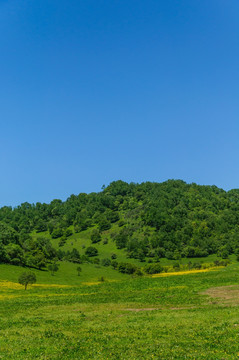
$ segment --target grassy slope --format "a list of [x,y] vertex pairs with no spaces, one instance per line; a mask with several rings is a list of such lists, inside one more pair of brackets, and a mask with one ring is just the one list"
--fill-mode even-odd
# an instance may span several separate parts
[[[112,280],[115,275],[115,282],[107,282],[96,285],[85,285],[81,283],[95,278],[93,265],[88,265],[80,278],[73,272],[75,264],[62,264],[58,273],[54,277],[45,272],[37,272],[38,282],[52,284],[73,284],[68,287],[60,286],[32,287],[25,291],[21,288],[7,287],[1,286],[0,301],[0,359],[152,359],[195,359],[199,360],[238,359],[239,344],[236,340],[238,335],[239,302],[236,297],[231,303],[224,303],[218,299],[212,299],[202,293],[207,288],[239,284],[239,264],[235,263],[226,268],[204,273],[156,278],[145,277],[138,279],[123,276],[112,270]],[[0,279],[15,281],[22,268],[0,264]],[[107,271],[107,277],[110,277],[110,269],[101,269]]]
[[[81,255],[85,253],[85,249],[89,246],[93,246],[97,248],[99,253],[98,257],[101,259],[106,258],[111,258],[111,254],[114,253],[117,255],[117,262],[129,262],[141,267],[145,265],[145,262],[141,262],[137,259],[128,258],[127,254],[125,249],[117,249],[115,242],[111,239],[110,234],[111,232],[119,229],[117,225],[113,225],[111,229],[102,233],[102,239],[99,243],[93,244],[90,239],[90,236],[93,228],[88,229],[79,233],[74,233],[72,236],[68,237],[65,245],[59,248],[59,239],[52,239],[48,232],[44,232],[40,233],[33,232],[32,235],[33,237],[42,236],[49,238],[52,242],[53,246],[57,249],[61,249],[65,251],[69,250],[70,252],[74,247],[79,251]],[[165,258],[160,259],[160,261],[163,266],[172,265],[175,263],[179,263],[186,264],[190,261],[194,263],[201,262],[205,262],[210,263],[217,259],[217,255],[211,255],[205,258],[184,258],[179,261],[173,260],[169,260]],[[108,240],[108,244],[103,244],[104,239]],[[230,259],[235,259],[235,255],[231,255]],[[146,257],[146,262],[148,259]]]
[[[102,240],[98,243],[92,244],[90,237],[93,228],[88,229],[79,233],[75,233],[71,236],[67,238],[66,244],[60,248],[65,251],[75,248],[79,251],[81,255],[85,253],[85,249],[90,246],[95,246],[98,250],[100,259],[107,258],[111,258],[111,254],[114,253],[117,255],[117,262],[130,262],[142,267],[142,263],[136,259],[128,259],[126,255],[126,251],[124,250],[117,249],[115,242],[111,239],[110,234],[114,230],[118,229],[118,225],[113,225],[111,229],[108,231],[103,232],[102,236]],[[58,250],[59,248],[59,239],[55,239],[51,240],[51,237],[48,232],[44,232],[40,233],[33,232],[32,235],[34,237],[40,236],[44,236],[48,238],[52,241],[53,247],[54,245]],[[103,239],[108,239],[108,244],[103,245]],[[84,249],[81,247],[84,246]]]

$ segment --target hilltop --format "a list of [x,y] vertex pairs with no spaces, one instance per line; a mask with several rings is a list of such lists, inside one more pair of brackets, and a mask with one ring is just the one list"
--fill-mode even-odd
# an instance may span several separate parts
[[5,206],[0,209],[0,261],[7,264],[34,267],[42,270],[51,261],[55,259],[79,263],[91,263],[112,267],[126,273],[132,273],[146,263],[159,263],[163,258],[177,260],[184,258],[199,258],[215,254],[225,259],[231,254],[237,254],[239,249],[239,190],[231,190],[227,192],[215,186],[203,186],[195,184],[188,184],[181,180],[171,180],[161,183],[146,182],[141,184],[127,183],[119,180],[102,189],[99,193],[72,195],[65,201],[55,199],[50,204],[40,203],[32,204],[24,203],[14,208]]

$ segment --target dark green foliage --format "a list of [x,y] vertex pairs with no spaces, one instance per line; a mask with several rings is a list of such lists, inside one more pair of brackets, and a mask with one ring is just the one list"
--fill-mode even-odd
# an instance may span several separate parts
[[68,228],[68,229],[65,230],[64,235],[67,237],[71,236],[73,234],[72,230]]
[[75,248],[73,248],[72,251],[68,251],[65,257],[65,259],[74,263],[81,263],[81,257],[79,251]]
[[100,230],[94,229],[93,228],[91,235],[91,239],[92,243],[97,243],[101,241],[101,235],[99,231]]
[[57,228],[53,230],[51,234],[52,238],[55,239],[60,237],[63,236],[63,230],[61,228]]
[[161,273],[163,270],[163,268],[160,263],[156,263],[152,264],[148,264],[144,267],[144,271],[148,274],[152,274]]
[[39,251],[35,251],[37,252],[29,253],[27,254],[26,259],[26,265],[30,267],[34,267],[39,269],[40,270],[45,267],[46,267],[46,259],[43,253]]
[[[54,259],[57,255],[49,240],[36,239],[35,234],[44,231],[47,238],[50,234],[53,239],[60,239],[59,245],[64,247],[67,237],[94,227],[86,233],[91,235],[92,244],[101,241],[101,232],[106,232],[105,237],[113,239],[118,249],[126,252],[128,258],[134,258],[143,262],[151,258],[153,263],[164,257],[178,261],[183,257],[197,258],[215,254],[225,259],[233,253],[239,252],[239,190],[225,191],[214,186],[200,186],[193,183],[189,185],[180,180],[169,180],[160,184],[147,182],[141,184],[127,183],[120,180],[113,182],[98,193],[72,195],[64,202],[58,199],[53,200],[50,204],[34,204],[24,203],[15,208],[5,207],[0,208],[0,262],[30,266],[42,269],[49,260]],[[71,260],[78,258],[74,254],[58,252],[60,257]],[[103,242],[106,246],[108,240],[105,238]]]
[[[111,261],[111,267],[112,265],[113,269],[117,269],[118,265],[118,261],[114,260]],[[239,260],[238,259],[238,261],[239,261]]]
[[19,277],[18,282],[22,285],[24,285],[26,291],[28,284],[34,284],[36,281],[36,275],[34,273],[30,272],[23,272]]
[[119,272],[127,274],[133,274],[138,270],[137,266],[131,263],[120,263],[119,262],[118,267]]
[[104,216],[103,216],[99,218],[98,221],[99,230],[102,232],[102,231],[109,230],[111,226],[111,224],[109,220]]
[[59,244],[60,247],[65,245],[66,241],[67,241],[67,237],[66,236],[62,236],[60,239]]
[[0,240],[4,246],[10,243],[18,243],[19,235],[15,229],[10,226],[1,222],[0,225]]
[[[215,266],[226,266],[230,263],[229,259],[221,260],[217,259],[219,260],[215,260],[214,263]],[[239,261],[238,258],[238,254],[236,260]]]
[[125,221],[122,219],[118,221],[118,226],[121,227],[125,225]]
[[107,258],[105,258],[101,260],[101,265],[104,266],[110,266],[111,264],[111,260]]
[[98,250],[94,247],[91,246],[87,248],[85,252],[85,255],[91,257],[97,256],[98,254]]
[[141,271],[142,270],[138,268],[134,273],[134,275],[139,276],[139,277],[143,276],[143,272]]
[[5,246],[5,256],[6,262],[15,265],[24,265],[25,261],[24,257],[24,253],[22,249],[18,244],[12,243]]
[[40,219],[36,225],[35,230],[36,228],[36,232],[42,232],[47,231],[47,222],[41,219]]

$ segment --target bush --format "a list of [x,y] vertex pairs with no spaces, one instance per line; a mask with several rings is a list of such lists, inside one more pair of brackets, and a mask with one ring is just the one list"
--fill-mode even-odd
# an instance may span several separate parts
[[103,259],[101,261],[101,265],[104,266],[110,266],[111,264],[111,260],[108,258]]
[[160,263],[155,263],[153,264],[148,264],[144,267],[144,271],[148,274],[153,274],[160,273],[164,270]]
[[121,227],[125,225],[125,221],[122,219],[121,218],[118,222],[118,226]]
[[65,230],[64,235],[67,237],[71,236],[73,234],[72,230],[68,228],[68,229]]
[[55,229],[54,229],[51,235],[53,239],[59,238],[59,237],[63,236],[63,230],[59,228]]
[[99,228],[101,232],[107,230],[111,228],[111,224],[107,219],[106,217],[102,217],[102,219],[101,217],[98,224],[99,226]]
[[87,248],[85,252],[85,255],[91,257],[97,256],[98,254],[98,250],[94,247],[91,246]]
[[143,274],[141,270],[141,269],[138,268],[135,272],[134,275],[139,276],[139,277],[143,276]]
[[100,263],[100,259],[98,258],[94,258],[93,260],[93,264],[99,265]]
[[111,263],[111,267],[112,265],[113,269],[117,269],[118,265],[118,262],[116,260],[112,260]]
[[119,262],[118,267],[119,272],[128,274],[132,274],[136,272],[138,268],[137,267],[136,265],[129,263],[120,263]]
[[200,263],[193,263],[192,268],[199,270],[202,268],[202,264]]
[[61,247],[65,245],[67,239],[66,236],[62,236],[60,239],[59,243],[59,247]]
[[95,229],[93,229],[91,235],[91,242],[93,243],[97,243],[101,241],[101,236],[99,230]]

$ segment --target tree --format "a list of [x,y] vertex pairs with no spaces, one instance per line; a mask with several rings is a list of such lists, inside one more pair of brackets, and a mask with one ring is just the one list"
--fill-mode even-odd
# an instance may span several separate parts
[[37,252],[31,253],[26,257],[26,261],[27,265],[31,267],[35,267],[39,269],[40,270],[46,266],[46,259],[44,255],[44,254],[39,251],[35,251]]
[[100,231],[104,231],[109,229],[111,228],[111,224],[109,220],[106,220],[108,219],[104,216],[100,217],[100,218],[98,223]]
[[34,284],[36,281],[36,275],[34,273],[30,272],[23,272],[19,277],[18,281],[20,284],[25,286],[25,291],[27,288],[28,284]]
[[79,277],[80,275],[80,274],[82,270],[82,269],[79,265],[76,270],[77,270],[78,274]]
[[48,265],[48,269],[51,273],[52,276],[55,275],[53,274],[59,270],[59,263],[58,265],[55,261],[54,263],[52,263]]
[[101,237],[100,233],[98,229],[93,229],[91,235],[91,239],[92,243],[99,243],[97,242],[101,241]]
[[86,255],[90,257],[97,256],[98,254],[98,250],[94,247],[91,246],[87,248],[85,252],[85,256]]

